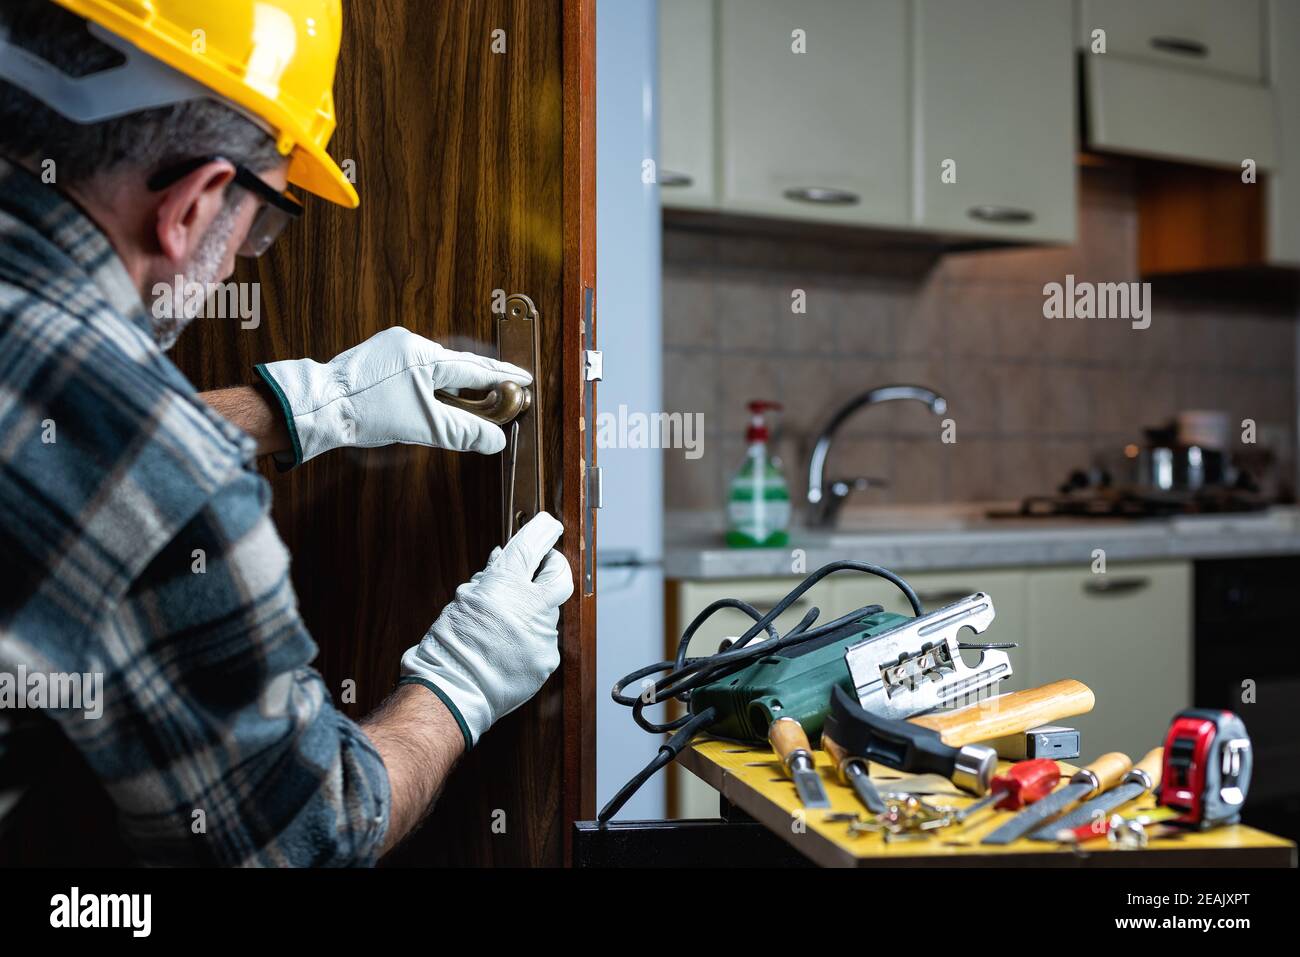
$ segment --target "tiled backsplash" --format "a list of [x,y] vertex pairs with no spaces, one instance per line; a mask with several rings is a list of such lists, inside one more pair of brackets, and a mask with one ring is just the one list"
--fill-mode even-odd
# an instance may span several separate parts
[[[984,501],[1050,492],[1070,471],[1142,437],[1141,427],[1169,420],[1179,409],[1225,408],[1237,422],[1250,417],[1290,466],[1296,422],[1295,316],[1278,307],[1153,295],[1151,326],[1138,331],[1123,319],[1044,319],[1044,283],[1066,281],[1137,282],[1137,213],[1132,177],[1124,168],[1081,170],[1080,242],[1075,246],[948,254],[935,262],[930,254],[900,248],[861,248],[816,240],[723,235],[671,226],[664,231],[664,400],[666,410],[704,413],[705,455],[690,461],[679,451],[666,451],[666,505],[669,510],[719,508],[726,481],[743,457],[747,399],[768,398],[784,402],[780,446],[793,496],[803,499],[808,450],[831,411],[866,388],[891,383],[925,384],[946,396],[957,427],[956,444],[941,443],[939,420],[917,403],[899,402],[866,409],[842,428],[827,470],[828,477],[870,476],[888,480],[889,488],[858,493],[854,505]],[[793,291],[806,292],[806,314],[791,309]]]

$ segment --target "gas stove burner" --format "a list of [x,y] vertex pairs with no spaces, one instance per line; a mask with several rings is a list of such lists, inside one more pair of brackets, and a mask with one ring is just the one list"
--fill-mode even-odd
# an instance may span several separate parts
[[1268,503],[1252,493],[1230,488],[1211,488],[1195,492],[1177,493],[1131,489],[1127,490],[1105,489],[1053,496],[1031,496],[1024,499],[1017,510],[989,511],[989,518],[1074,518],[1129,519],[1156,518],[1183,515],[1237,513],[1261,511],[1268,507]]

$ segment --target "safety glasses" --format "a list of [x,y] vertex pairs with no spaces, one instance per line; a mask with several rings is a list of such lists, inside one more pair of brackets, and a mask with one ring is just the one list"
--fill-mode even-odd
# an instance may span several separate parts
[[[238,251],[240,257],[257,258],[263,255],[289,224],[301,216],[305,207],[287,192],[280,192],[242,165],[233,163],[235,170],[234,183],[262,200],[245,240]],[[151,191],[160,191],[169,187],[201,167],[215,161],[232,162],[219,155],[194,159],[154,174],[146,184]]]

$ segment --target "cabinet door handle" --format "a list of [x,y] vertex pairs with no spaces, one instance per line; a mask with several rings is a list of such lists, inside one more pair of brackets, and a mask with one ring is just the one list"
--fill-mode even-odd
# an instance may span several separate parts
[[1087,593],[1093,595],[1112,597],[1131,594],[1145,589],[1151,585],[1151,579],[1144,576],[1130,576],[1113,578],[1099,578],[1087,581],[1083,585],[1083,590]]
[[661,169],[659,176],[659,183],[661,187],[672,188],[683,188],[692,186],[694,183],[694,178],[687,174],[675,171],[665,169]]
[[1177,37],[1165,36],[1150,37],[1150,45],[1155,49],[1163,52],[1192,57],[1201,58],[1208,56],[1209,52],[1208,46],[1200,41]]
[[959,601],[977,592],[979,589],[954,589],[929,592],[918,592],[917,597],[925,607],[931,610]]
[[968,212],[969,217],[979,221],[1000,224],[1023,224],[1033,222],[1035,218],[1034,212],[1026,209],[1006,206],[985,204],[972,207]]
[[853,192],[836,188],[811,186],[791,188],[784,191],[785,198],[795,201],[823,205],[856,205],[859,201],[859,195]]

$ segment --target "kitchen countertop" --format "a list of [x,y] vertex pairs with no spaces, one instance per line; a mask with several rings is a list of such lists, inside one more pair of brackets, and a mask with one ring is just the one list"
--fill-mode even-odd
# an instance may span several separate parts
[[873,562],[901,572],[1009,566],[1068,565],[1091,562],[1095,548],[1104,549],[1107,562],[1125,562],[1300,554],[1300,507],[1276,507],[1265,512],[1136,519],[988,519],[983,514],[991,507],[1007,507],[1009,503],[990,503],[974,506],[898,507],[844,512],[840,527],[830,531],[792,528],[789,546],[773,549],[731,549],[723,543],[720,513],[670,513],[666,521],[664,566],[666,579],[702,579],[798,577],[792,570],[793,551],[804,550],[801,567],[811,571],[831,561],[849,559]]

